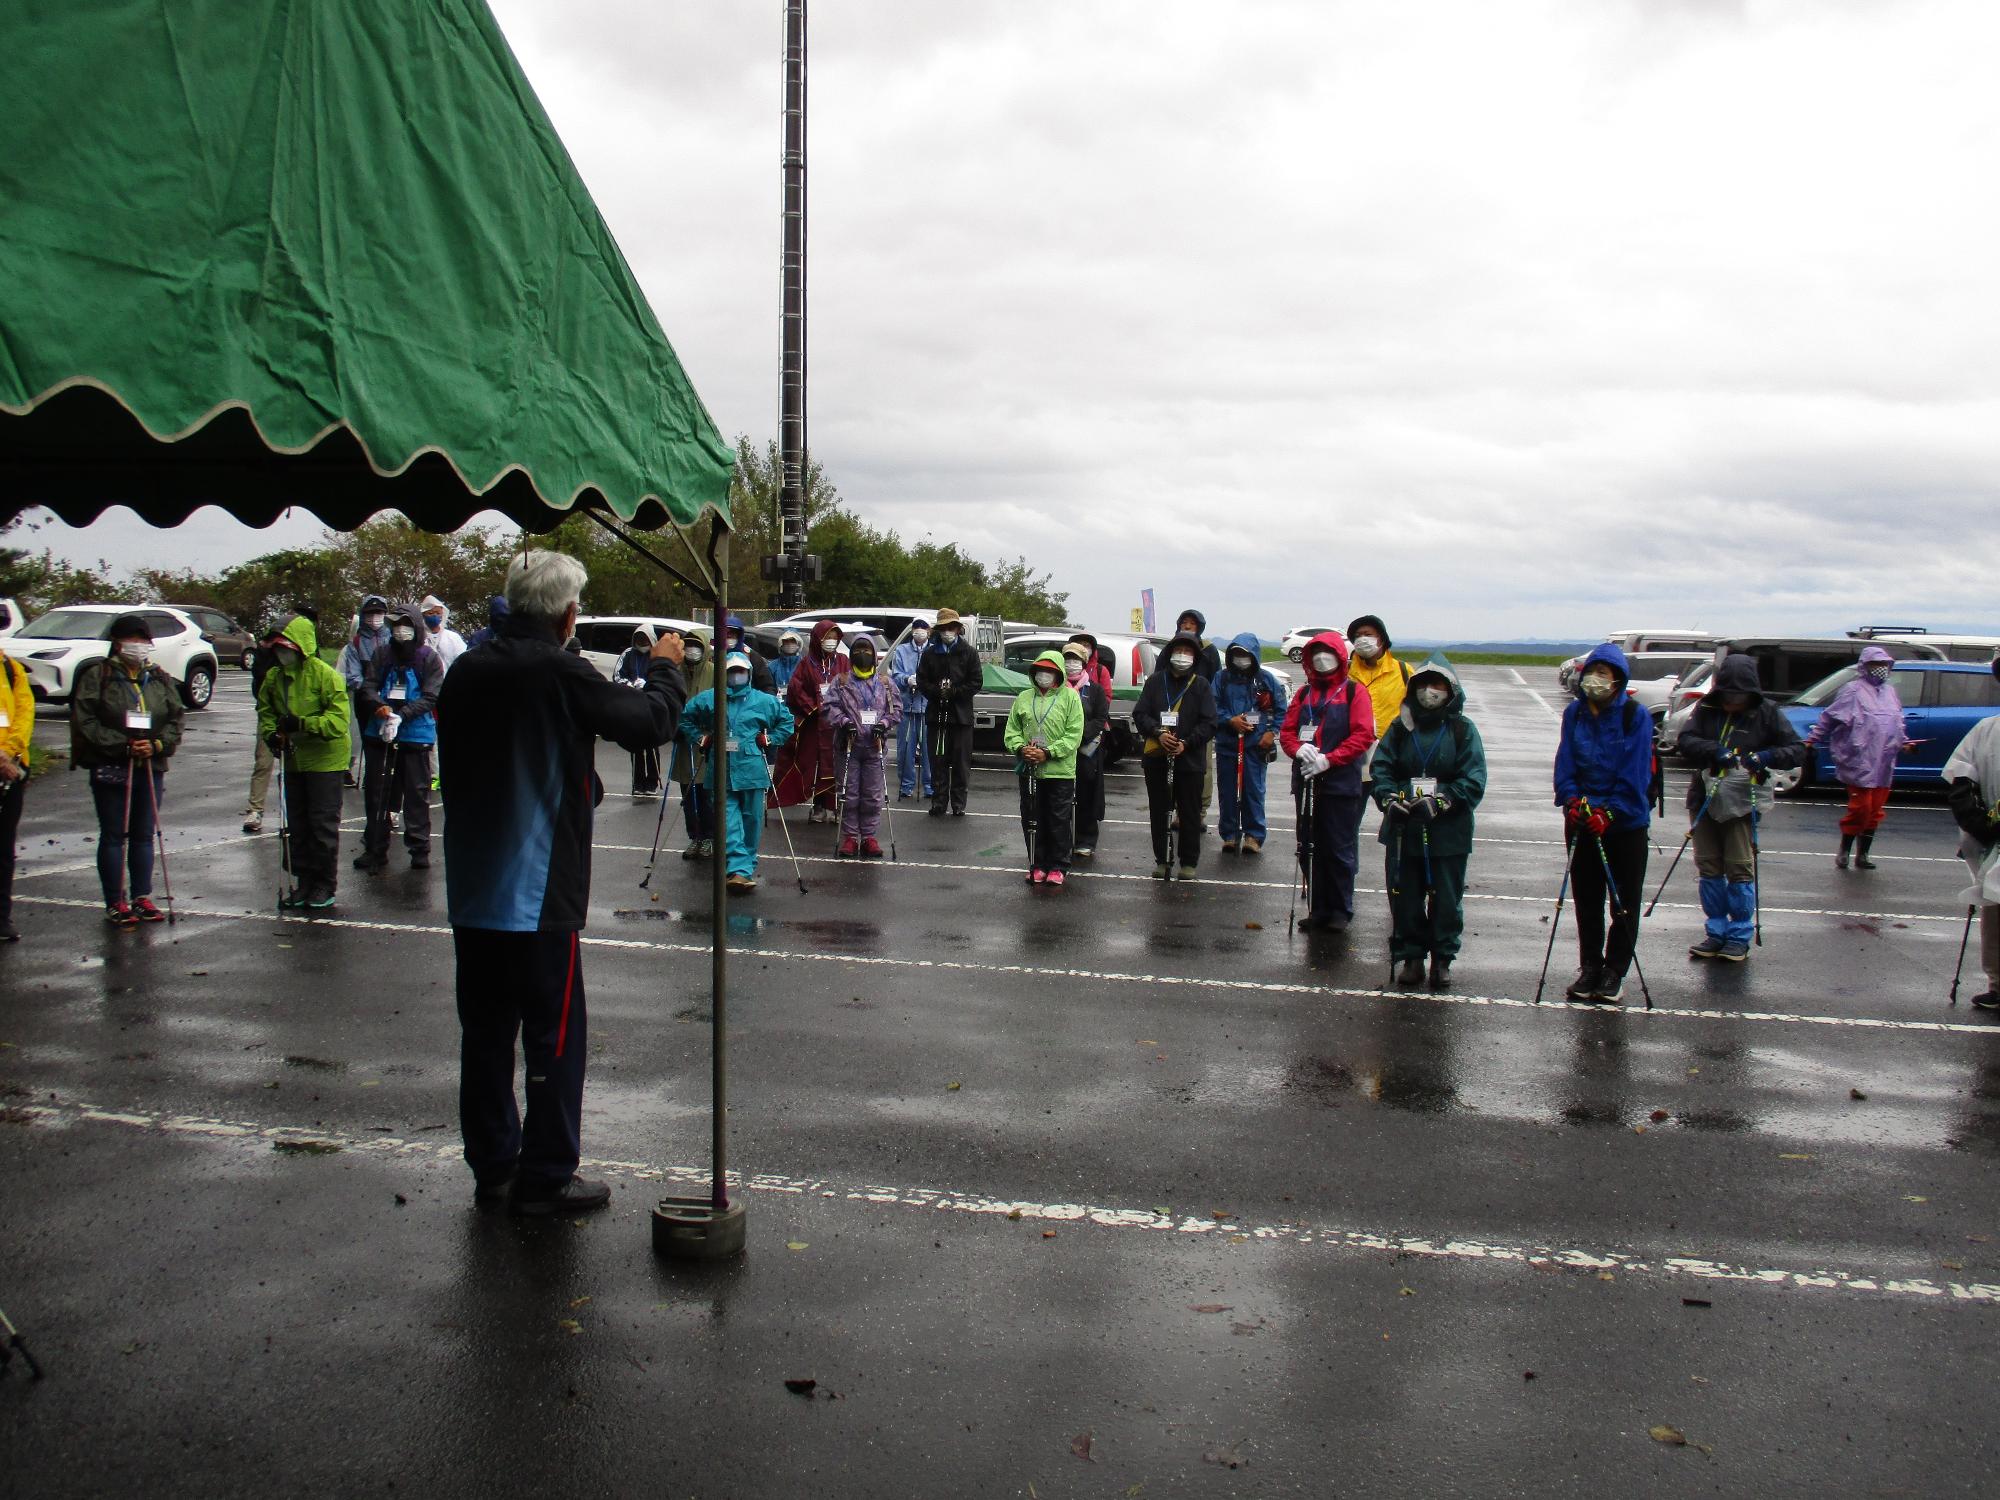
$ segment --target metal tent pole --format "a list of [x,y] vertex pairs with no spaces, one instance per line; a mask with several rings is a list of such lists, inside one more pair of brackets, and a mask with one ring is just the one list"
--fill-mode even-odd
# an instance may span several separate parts
[[784,80],[784,148],[782,162],[782,324],[780,432],[781,466],[780,514],[783,569],[779,590],[784,607],[797,611],[806,607],[805,465],[807,448],[807,27],[806,0],[787,0],[785,15]]

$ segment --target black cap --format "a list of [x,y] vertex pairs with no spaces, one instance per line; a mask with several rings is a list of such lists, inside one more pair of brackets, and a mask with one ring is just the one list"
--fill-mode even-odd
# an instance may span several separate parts
[[142,616],[136,613],[127,613],[117,617],[110,626],[106,639],[112,641],[140,639],[150,642],[154,639],[151,630]]

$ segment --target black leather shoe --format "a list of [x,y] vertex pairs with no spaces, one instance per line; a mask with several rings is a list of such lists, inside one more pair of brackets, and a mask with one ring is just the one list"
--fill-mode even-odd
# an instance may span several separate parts
[[573,1175],[560,1189],[550,1192],[544,1190],[524,1194],[517,1183],[510,1196],[510,1207],[514,1214],[524,1216],[544,1216],[581,1213],[601,1209],[608,1204],[611,1194],[608,1183]]
[[1452,988],[1452,981],[1450,972],[1451,960],[1445,957],[1433,955],[1430,966],[1430,986],[1433,991],[1443,991]]

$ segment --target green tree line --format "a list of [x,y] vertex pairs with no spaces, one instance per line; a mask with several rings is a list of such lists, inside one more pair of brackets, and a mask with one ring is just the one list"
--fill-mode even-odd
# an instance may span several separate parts
[[[27,539],[21,518],[0,527],[0,597],[15,597],[30,615],[67,603],[142,600],[208,605],[259,629],[304,605],[316,608],[324,622],[344,621],[364,592],[380,593],[393,600],[436,594],[468,630],[484,622],[486,598],[498,591],[508,562],[525,541],[515,530],[473,526],[448,534],[425,533],[398,516],[384,515],[349,533],[327,531],[316,545],[274,551],[214,573],[143,567],[118,575],[105,563],[83,566],[13,543]],[[986,566],[952,543],[905,544],[897,534],[868,524],[849,509],[816,460],[807,468],[807,514],[811,550],[823,558],[823,580],[806,588],[809,607],[837,604],[942,607],[1046,624],[1062,623],[1068,594],[1054,591],[1050,574],[1036,572],[1024,556]],[[586,613],[692,616],[703,600],[585,516],[576,515],[525,545],[569,552],[589,570]],[[779,454],[774,440],[759,448],[742,437],[732,482],[731,599],[736,608],[765,606],[773,587],[759,577],[760,557],[778,551]],[[642,534],[647,548],[691,574],[686,549],[670,532]],[[704,519],[688,539],[706,558],[711,523]]]

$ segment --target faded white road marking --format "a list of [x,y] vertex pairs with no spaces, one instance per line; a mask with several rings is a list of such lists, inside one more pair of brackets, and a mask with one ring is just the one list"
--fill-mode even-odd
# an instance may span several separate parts
[[[1538,1005],[1530,999],[1453,992],[1397,991],[1375,988],[1054,967],[975,960],[919,959],[808,950],[739,946],[731,950],[738,958],[988,975],[1001,974],[1166,988],[1296,996],[1312,999],[1385,1001],[1527,1011],[1555,1016],[1571,1010],[1600,1015],[1615,1013],[1604,1007],[1569,1003],[1558,996]],[[1712,1020],[1861,1030],[1997,1036],[2000,1025],[1658,1006],[1651,1011],[1631,1005],[1614,1012],[1627,1018]],[[207,911],[183,911],[184,919],[261,922],[296,927],[449,936],[450,926],[325,916],[306,917],[260,911]],[[682,943],[583,935],[582,945],[612,950],[682,954],[707,960],[712,951],[708,943]],[[96,911],[96,902],[59,898],[23,896],[19,903]]]
[[[1439,1238],[1341,1226],[1294,1222],[1217,1221],[1211,1214],[1177,1215],[1148,1208],[1117,1208],[1078,1203],[1047,1203],[930,1187],[909,1187],[770,1173],[729,1174],[728,1183],[739,1192],[836,1200],[886,1208],[1074,1226],[1087,1232],[1141,1232],[1163,1235],[1180,1244],[1321,1248],[1337,1252],[1495,1263],[1503,1267],[1702,1282],[1737,1282],[1759,1287],[1890,1298],[1929,1299],[1952,1305],[1991,1305],[2000,1301],[2000,1285],[1830,1268],[1769,1267],[1683,1253],[1642,1256],[1623,1251],[1555,1244],[1511,1243],[1467,1236]],[[314,1141],[337,1147],[344,1153],[394,1159],[441,1172],[464,1167],[457,1142],[418,1140],[180,1114],[109,1111],[81,1104],[25,1106],[19,1113],[58,1128],[95,1123],[264,1151],[273,1143]],[[584,1158],[580,1166],[644,1183],[707,1190],[709,1172],[695,1166]]]

